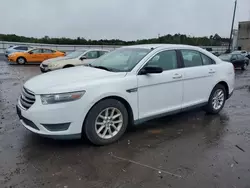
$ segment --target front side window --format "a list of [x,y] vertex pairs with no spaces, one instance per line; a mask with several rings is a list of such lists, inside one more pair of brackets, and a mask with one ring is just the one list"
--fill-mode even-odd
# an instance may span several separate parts
[[99,57],[109,52],[106,51],[99,51]]
[[164,72],[166,70],[176,69],[178,67],[177,63],[177,59],[176,52],[177,51],[171,50],[167,51],[164,51],[160,52],[156,55],[150,60],[149,61],[146,66],[157,66],[162,68]]
[[85,53],[86,50],[78,50],[80,51],[75,51],[68,54],[67,57],[70,58],[77,58]]
[[89,59],[94,59],[98,58],[98,51],[91,51],[86,53],[86,58]]
[[185,67],[189,67],[202,66],[203,62],[201,56],[199,52],[192,50],[181,50],[181,52],[183,59]]
[[105,67],[111,70],[118,72],[128,72],[132,70],[151,50],[150,49],[138,48],[120,48],[118,49],[108,53],[104,56],[102,56],[90,64],[90,66],[100,66]]
[[31,51],[33,54],[37,54],[42,53],[42,49],[33,49],[35,50],[31,50]]
[[203,61],[203,65],[208,65],[215,64],[215,63],[212,59],[207,56],[203,54],[201,54],[202,60]]

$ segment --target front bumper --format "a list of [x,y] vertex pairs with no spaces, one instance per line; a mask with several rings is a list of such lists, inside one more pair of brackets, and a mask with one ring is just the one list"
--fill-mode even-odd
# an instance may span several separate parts
[[15,62],[15,59],[13,57],[7,56],[9,62]]
[[229,94],[228,96],[227,99],[231,98],[234,92],[234,90],[230,93]]
[[78,101],[48,105],[43,105],[41,102],[40,96],[36,96],[36,101],[30,108],[26,110],[21,104],[19,99],[16,109],[17,109],[17,113],[23,126],[30,131],[39,135],[56,139],[77,139],[81,138],[82,127],[86,114],[83,108],[80,111],[80,106]]
[[40,67],[40,69],[42,73],[48,72],[51,71],[48,67],[49,66],[44,66],[41,62]]

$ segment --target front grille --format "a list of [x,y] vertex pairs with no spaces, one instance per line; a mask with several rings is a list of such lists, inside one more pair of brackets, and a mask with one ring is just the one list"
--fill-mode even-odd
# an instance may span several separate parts
[[42,68],[43,67],[45,68],[49,66],[46,64],[42,64]]
[[34,104],[35,100],[35,95],[30,91],[23,87],[22,94],[21,92],[20,102],[23,108],[24,107],[26,109],[28,109]]

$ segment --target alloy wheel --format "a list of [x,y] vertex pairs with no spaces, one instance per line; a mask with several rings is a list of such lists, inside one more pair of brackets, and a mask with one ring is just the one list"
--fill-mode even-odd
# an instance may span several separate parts
[[110,139],[117,135],[121,129],[123,124],[123,116],[120,110],[116,108],[112,107],[110,107],[105,109],[97,116],[97,117],[95,121],[95,130],[98,136],[103,139]]
[[219,110],[223,105],[225,99],[225,95],[223,90],[221,89],[217,89],[219,90],[216,90],[212,99],[212,105],[215,110]]

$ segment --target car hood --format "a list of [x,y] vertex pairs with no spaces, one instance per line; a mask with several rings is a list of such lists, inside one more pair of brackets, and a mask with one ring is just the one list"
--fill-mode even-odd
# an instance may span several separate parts
[[42,64],[47,65],[52,62],[56,62],[65,60],[74,59],[71,57],[63,56],[65,57],[58,57],[49,59],[42,62]]
[[112,79],[119,77],[123,77],[127,74],[124,72],[110,72],[105,70],[94,68],[83,66],[78,66],[80,67],[75,67],[66,69],[58,70],[51,72],[46,73],[32,78],[25,83],[23,86],[36,94],[45,94],[60,93],[67,92],[84,90],[86,86],[94,82],[100,82],[107,78]]

